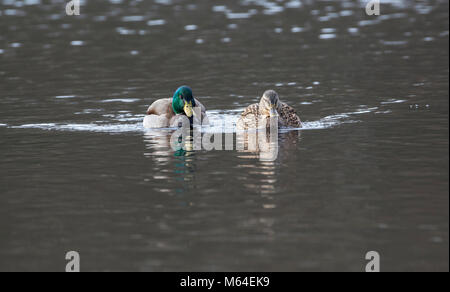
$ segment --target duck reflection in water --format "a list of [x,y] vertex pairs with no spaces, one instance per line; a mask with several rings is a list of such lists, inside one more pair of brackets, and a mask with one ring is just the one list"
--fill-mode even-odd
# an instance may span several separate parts
[[300,132],[296,130],[292,131],[287,131],[280,133],[277,130],[274,134],[268,131],[245,131],[237,133],[237,145],[239,145],[238,152],[241,153],[246,153],[249,155],[240,155],[239,158],[256,158],[262,161],[269,162],[273,162],[287,155],[289,158],[289,154],[287,154],[290,150],[295,151],[297,143],[301,136]]
[[[263,193],[269,193],[275,190],[276,177],[280,167],[285,159],[290,159],[296,155],[297,144],[300,137],[300,131],[290,131],[279,133],[275,135],[265,131],[247,131],[234,133],[237,157],[248,161],[239,164],[237,167],[252,168],[248,175],[261,174],[261,183],[257,186],[252,186],[248,185],[249,189],[257,190],[258,188]],[[194,141],[192,136],[187,136],[184,140],[181,135],[177,137],[172,137],[175,131],[171,130],[164,131],[162,130],[150,130],[144,136],[147,150],[145,156],[154,160],[152,166],[155,171],[176,181],[176,192],[191,189],[195,189],[196,173],[196,155],[202,152],[195,150]],[[173,150],[172,144],[175,140],[178,148]]]
[[[274,134],[268,131],[242,131],[236,133],[232,141],[236,143],[234,148],[226,145],[223,151],[236,149],[238,153],[246,153],[250,155],[239,155],[240,158],[258,158],[262,161],[274,161],[279,159],[278,155],[285,156],[285,152],[296,149],[296,145],[300,138],[300,131],[287,131],[280,133],[277,130]],[[183,140],[183,135],[173,136],[174,132],[169,130],[165,131],[153,130],[145,133],[146,148],[151,151],[145,153],[145,156],[150,157],[157,163],[166,164],[169,156],[182,157],[187,157],[194,156],[196,152],[195,150],[200,149],[202,137],[198,137],[195,143],[193,136],[187,134]],[[225,139],[227,144],[229,139]]]
[[176,150],[172,149],[171,142],[173,131],[171,130],[149,130],[144,134],[144,139],[147,150],[144,155],[153,160],[153,167],[156,172],[170,180],[175,180],[173,192],[182,193],[190,189],[195,189],[196,183],[196,179],[195,175],[196,171],[195,160],[195,153],[193,150],[193,146],[192,137],[188,137],[183,140],[180,136],[178,140],[181,146]]
[[277,186],[280,169],[286,160],[290,160],[297,155],[298,143],[300,141],[301,135],[299,131],[291,131],[279,133],[275,137],[263,132],[243,132],[238,135],[238,143],[242,144],[245,150],[239,151],[239,158],[243,159],[238,168],[246,168],[247,176],[239,178],[247,190],[251,192],[256,192],[260,194],[264,201],[261,206],[265,209],[271,209],[276,208],[273,195],[277,193]]

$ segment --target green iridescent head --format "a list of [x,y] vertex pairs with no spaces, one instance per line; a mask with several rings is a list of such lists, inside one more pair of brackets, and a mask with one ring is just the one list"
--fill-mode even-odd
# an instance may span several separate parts
[[191,118],[193,115],[193,109],[195,106],[195,100],[193,96],[193,93],[191,88],[187,86],[183,86],[179,88],[178,88],[176,92],[174,94],[172,104],[173,109],[176,114],[184,114],[188,117]]

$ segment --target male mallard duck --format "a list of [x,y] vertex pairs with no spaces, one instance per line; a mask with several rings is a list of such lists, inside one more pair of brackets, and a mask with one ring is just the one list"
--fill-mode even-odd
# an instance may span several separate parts
[[258,104],[253,104],[246,108],[237,123],[237,129],[242,130],[270,127],[269,119],[273,117],[277,117],[279,127],[285,127],[298,128],[302,127],[302,123],[295,110],[288,105],[280,101],[278,94],[272,90],[266,91]]
[[207,123],[206,109],[198,100],[193,97],[193,93],[191,88],[187,86],[182,86],[174,93],[173,98],[160,99],[154,102],[147,110],[147,115],[144,120],[144,127],[149,128],[170,128],[179,126],[183,116],[186,116],[189,120],[192,127],[195,118],[199,125],[202,120],[204,124]]

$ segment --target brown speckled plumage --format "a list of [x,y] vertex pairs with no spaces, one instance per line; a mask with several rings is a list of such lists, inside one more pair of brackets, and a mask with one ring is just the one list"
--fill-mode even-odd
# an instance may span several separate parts
[[280,101],[276,92],[270,90],[265,93],[260,103],[250,105],[245,109],[237,123],[238,130],[256,129],[270,126],[269,120],[269,116],[267,114],[267,108],[265,112],[263,108],[264,102],[264,97],[268,101],[272,103],[276,106],[277,111],[279,115],[278,120],[279,127],[297,128],[301,128],[302,126],[301,120],[297,114],[295,109],[284,103]]
[[286,127],[297,128],[301,128],[302,126],[301,120],[297,114],[296,110],[290,106],[284,103],[282,103],[282,108],[280,112],[280,117],[282,117],[284,121],[284,123]]

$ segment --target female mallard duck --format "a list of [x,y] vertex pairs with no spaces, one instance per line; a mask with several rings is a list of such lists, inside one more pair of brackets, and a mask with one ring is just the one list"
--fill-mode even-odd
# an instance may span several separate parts
[[196,123],[201,124],[207,124],[206,108],[196,99],[193,96],[192,89],[187,86],[182,86],[174,93],[173,98],[160,99],[154,102],[147,110],[147,115],[144,120],[144,127],[149,128],[168,128],[179,127],[179,126],[185,116],[189,119],[191,126],[194,124],[194,118]]
[[240,130],[254,129],[270,127],[270,118],[278,118],[278,127],[302,128],[301,120],[294,109],[288,105],[280,101],[278,94],[272,90],[266,91],[258,104],[253,104],[246,108],[237,123],[237,129]]

